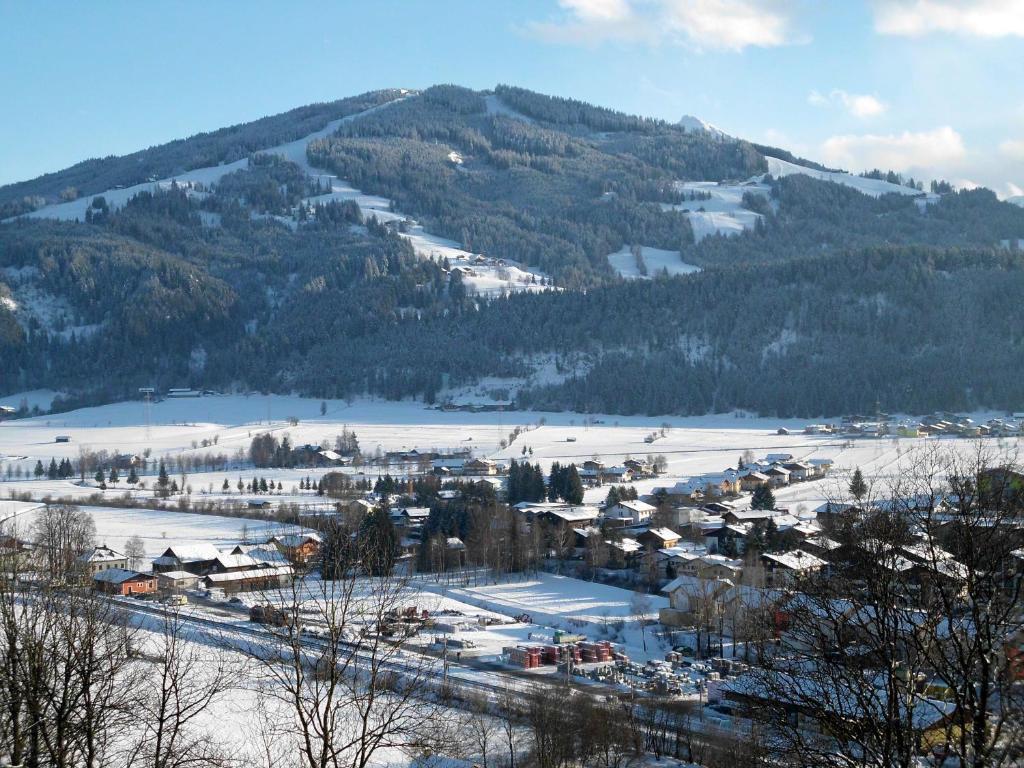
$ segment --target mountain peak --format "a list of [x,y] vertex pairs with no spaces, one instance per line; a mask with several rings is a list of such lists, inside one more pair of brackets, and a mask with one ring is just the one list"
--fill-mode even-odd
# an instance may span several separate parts
[[683,115],[677,124],[689,132],[703,132],[719,138],[728,138],[727,134],[715,126],[697,117],[690,115]]

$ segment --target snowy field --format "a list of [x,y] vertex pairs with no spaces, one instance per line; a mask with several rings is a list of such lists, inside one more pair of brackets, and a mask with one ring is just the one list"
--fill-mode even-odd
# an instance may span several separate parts
[[[420,403],[371,400],[327,401],[322,416],[320,400],[284,396],[228,395],[188,399],[171,399],[152,404],[149,415],[143,402],[126,402],[0,423],[0,498],[8,500],[13,492],[30,492],[37,500],[45,495],[85,497],[97,492],[94,481],[31,479],[35,462],[77,458],[81,450],[142,455],[148,448],[152,459],[220,452],[229,458],[228,471],[190,474],[184,480],[199,498],[219,498],[225,478],[231,490],[222,497],[238,501],[249,498],[236,492],[237,479],[248,481],[255,475],[283,484],[280,494],[267,497],[272,502],[316,503],[318,498],[296,487],[306,477],[318,478],[325,470],[253,470],[246,457],[252,437],[269,431],[295,444],[329,442],[345,428],[355,431],[364,455],[411,449],[449,451],[470,449],[475,455],[502,461],[525,458],[548,469],[552,462],[577,463],[596,457],[608,465],[620,464],[626,457],[664,456],[668,470],[664,476],[635,484],[640,493],[686,478],[731,467],[748,450],[758,457],[768,453],[788,453],[799,459],[824,458],[836,462],[832,477],[779,490],[780,503],[812,505],[829,495],[840,478],[857,466],[869,477],[892,478],[902,457],[923,446],[941,444],[965,453],[976,449],[975,441],[943,438],[859,438],[799,433],[806,421],[748,417],[741,413],[690,417],[632,417],[515,411],[479,413],[430,409]],[[1018,451],[1018,439],[987,439],[982,444],[1001,455]],[[106,492],[109,497],[119,497],[128,491],[123,481]],[[588,489],[587,501],[602,499],[607,489]],[[372,478],[383,470],[373,467],[345,470],[365,473]],[[502,449],[501,444],[518,426],[520,434]],[[20,395],[0,399],[0,403],[17,405]],[[20,469],[23,478],[8,478],[7,470]],[[54,443],[56,435],[69,435],[69,443]],[[796,430],[796,434],[778,435],[778,427]],[[975,414],[976,422],[996,414]],[[143,477],[151,488],[153,476]]]
[[766,156],[770,175],[777,178],[795,174],[803,174],[820,180],[833,182],[854,188],[866,195],[874,197],[879,197],[884,194],[897,194],[913,196],[922,196],[926,201],[933,202],[938,199],[937,195],[930,193],[924,193],[906,186],[895,184],[881,180],[867,178],[843,172],[830,172],[820,171],[796,164],[774,157]]
[[[293,531],[294,527],[281,526],[271,521],[159,510],[111,508],[90,506],[82,508],[92,516],[96,526],[96,542],[122,551],[127,539],[137,535],[144,541],[146,558],[156,558],[172,545],[213,544],[221,549],[230,549],[247,539],[253,542],[262,542],[274,535]],[[41,507],[31,503],[0,501],[0,520],[10,517],[4,527],[14,525],[20,536],[25,536],[30,529],[35,515]]]
[[[761,215],[743,207],[742,202],[745,193],[768,197],[770,193],[769,187],[756,178],[742,183],[733,183],[700,181],[676,182],[676,189],[687,197],[681,204],[662,204],[662,210],[686,211],[697,242],[712,234],[731,236],[753,228]],[[688,199],[689,195],[710,195],[710,199]]]
[[641,274],[635,257],[631,251],[631,246],[627,245],[618,251],[609,255],[608,260],[612,267],[622,277],[635,279],[640,278],[649,279],[664,273],[672,276],[689,274],[700,271],[699,267],[683,262],[678,251],[663,250],[645,246],[641,246],[641,256],[647,272]]

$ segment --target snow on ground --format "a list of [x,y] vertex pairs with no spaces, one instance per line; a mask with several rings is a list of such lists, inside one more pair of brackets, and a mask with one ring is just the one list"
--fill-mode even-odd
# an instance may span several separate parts
[[308,205],[333,201],[353,201],[359,206],[364,218],[375,218],[381,222],[407,222],[399,233],[408,240],[419,256],[436,260],[447,259],[451,267],[464,269],[463,282],[479,294],[492,294],[522,290],[537,291],[545,289],[542,282],[546,277],[542,272],[530,270],[515,262],[493,259],[467,251],[456,242],[427,232],[424,227],[394,209],[391,201],[383,197],[367,194],[355,188],[348,182],[330,174],[316,173],[318,180],[331,183],[332,192],[304,199],[303,204]]
[[938,199],[938,195],[927,193],[908,187],[880,180],[867,178],[843,172],[827,172],[809,168],[774,157],[766,156],[769,174],[775,178],[796,174],[804,174],[820,180],[834,182],[856,189],[864,194],[875,197],[891,193],[913,196],[921,196],[931,203]]
[[[293,529],[270,521],[170,511],[89,506],[82,508],[92,516],[96,526],[96,541],[121,551],[127,539],[136,534],[143,539],[146,558],[156,558],[172,545],[187,545],[210,543],[222,549],[231,549],[246,538],[250,541],[264,541],[273,536]],[[8,526],[13,522],[20,535],[24,536],[41,506],[19,502],[13,519],[8,521]],[[0,519],[4,516],[3,505],[14,502],[0,502]]]
[[[64,220],[84,220],[86,210],[95,196],[103,196],[111,208],[120,208],[141,191],[152,191],[168,187],[171,183],[211,185],[217,183],[226,174],[248,168],[248,158],[230,163],[194,169],[165,179],[150,181],[127,187],[112,189],[96,194],[85,195],[74,201],[46,206],[25,215],[31,218],[52,218]],[[341,124],[372,113],[396,102],[392,101],[346,117],[329,122],[325,127],[307,136],[291,142],[266,149],[260,152],[279,155],[298,164],[308,172],[312,171],[306,158],[306,147],[311,141],[332,135]]]
[[690,115],[684,115],[676,124],[683,128],[688,132],[696,132],[705,133],[710,135],[717,139],[726,140],[730,138],[724,131],[698,117]]
[[[528,270],[518,263],[495,260],[463,250],[458,243],[426,232],[421,225],[414,224],[402,234],[409,240],[417,254],[425,258],[448,258],[452,266],[465,269],[464,282],[479,294],[494,294],[520,290],[535,291],[544,289],[541,283],[546,276],[539,272]],[[362,193],[347,182],[311,166],[307,156],[309,142],[330,136],[337,131],[340,125],[385,108],[407,97],[398,99],[328,123],[324,128],[297,140],[263,150],[259,154],[273,154],[295,163],[310,176],[331,183],[331,193],[305,199],[305,205],[336,200],[354,200],[367,217],[372,216],[383,222],[408,219],[405,215],[392,209],[390,200]],[[180,185],[199,184],[206,186],[217,183],[225,174],[248,168],[248,158],[231,163],[191,170],[173,177],[100,193],[112,208],[120,208],[139,192],[167,188],[173,181]],[[33,218],[53,218],[67,220],[84,220],[86,211],[95,195],[87,195],[74,201],[46,206],[26,215]],[[487,108],[498,110],[503,114],[516,115],[492,96]],[[271,217],[294,229],[297,225],[296,220],[286,217]],[[207,225],[216,223],[214,219],[207,217]]]
[[55,398],[63,393],[52,390],[40,389],[0,396],[0,405],[11,406],[9,407],[19,408],[24,405],[31,409],[37,406],[42,410],[48,410],[52,407],[52,403]]
[[490,641],[489,647],[526,642],[550,642],[553,630],[561,629],[586,635],[595,640],[607,639],[624,646],[631,657],[642,661],[659,657],[660,651],[649,634],[647,638],[648,652],[644,651],[639,619],[656,620],[660,608],[669,606],[667,599],[656,595],[635,596],[631,591],[598,583],[547,573],[540,573],[524,580],[512,579],[495,584],[451,586],[426,580],[420,582],[424,589],[431,590],[463,603],[510,617],[528,615],[532,623],[488,628],[488,634],[498,635],[487,639],[481,632],[468,635],[472,638],[480,637],[480,644]]
[[[754,180],[740,183],[695,181],[675,183],[676,189],[684,195],[684,201],[679,204],[662,204],[662,210],[684,211],[690,221],[696,243],[711,234],[734,235],[753,228],[761,215],[743,207],[742,201],[745,193],[769,197],[770,189],[767,185]],[[710,195],[710,199],[688,199],[693,195]]]
[[533,119],[513,109],[504,102],[495,94],[490,94],[485,97],[486,110],[488,114],[495,115],[500,115],[516,119],[528,123],[534,123]]
[[679,251],[663,250],[645,246],[641,246],[641,254],[646,270],[646,274],[642,274],[639,269],[636,258],[631,251],[631,246],[625,245],[622,249],[609,255],[608,259],[611,265],[622,277],[631,278],[642,278],[649,279],[664,272],[670,275],[684,275],[700,271],[699,267],[683,262]]

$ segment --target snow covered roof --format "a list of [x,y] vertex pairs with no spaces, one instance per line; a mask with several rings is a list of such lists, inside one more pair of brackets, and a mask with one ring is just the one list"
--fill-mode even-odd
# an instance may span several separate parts
[[773,553],[767,553],[762,556],[776,563],[787,569],[797,571],[807,570],[817,568],[824,566],[827,562],[814,555],[802,550],[797,550],[781,554]]
[[176,545],[168,548],[158,560],[166,562],[169,559],[175,559],[181,562],[212,561],[217,559],[222,553],[213,544],[205,543],[195,543],[197,544]]
[[620,500],[617,505],[635,512],[648,512],[652,513],[657,510],[655,506],[639,500]]
[[322,538],[317,532],[312,532],[280,535],[272,537],[270,541],[289,548],[295,548],[310,542],[319,544],[322,543]]
[[195,574],[193,574],[186,571],[169,571],[164,573],[156,574],[159,578],[163,578],[176,581],[181,580],[197,579],[199,577]]
[[709,592],[714,592],[720,589],[727,588],[734,586],[732,582],[726,579],[704,579],[690,575],[680,575],[664,586],[661,591],[665,593],[671,593],[679,590]]
[[125,555],[104,545],[100,545],[85,553],[78,557],[78,562],[89,563],[97,563],[123,560],[127,559]]
[[665,527],[660,527],[647,530],[647,533],[660,539],[663,541],[676,540],[680,539],[680,535]]
[[400,514],[404,515],[411,518],[420,518],[424,519],[428,517],[430,512],[430,507],[405,507],[400,510]]
[[93,580],[98,581],[119,584],[135,579],[154,578],[153,574],[146,574],[131,570],[114,568],[99,572],[93,575]]
[[276,566],[265,568],[258,568],[225,573],[211,574],[205,577],[206,580],[213,583],[222,583],[248,579],[269,578],[292,575],[292,567],[286,566]]

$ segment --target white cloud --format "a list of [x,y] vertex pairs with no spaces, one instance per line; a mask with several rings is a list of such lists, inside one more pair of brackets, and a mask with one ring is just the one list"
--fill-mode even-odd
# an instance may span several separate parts
[[558,0],[560,6],[568,10],[582,20],[606,22],[611,21],[622,21],[631,15],[631,10],[628,0]]
[[995,38],[1012,36],[1024,37],[1024,4],[1019,0],[873,0],[874,28],[881,34],[916,37],[935,32],[945,32],[987,38]]
[[884,113],[889,106],[871,94],[852,94],[840,89],[832,90],[827,96],[815,90],[811,91],[808,97],[808,103],[817,106],[827,106],[833,104],[839,104],[854,117],[861,118],[874,117]]
[[947,125],[929,131],[917,132],[905,131],[899,134],[881,135],[870,134],[833,136],[822,144],[822,155],[826,164],[858,171],[876,168],[895,171],[922,170],[940,171],[956,167],[962,163],[967,154],[963,140],[959,133]]
[[1007,157],[1018,160],[1024,160],[1024,140],[1007,140],[1000,143],[999,148],[1000,153]]
[[566,17],[555,22],[534,22],[527,27],[531,32],[549,41],[592,44],[607,41],[616,41],[657,45],[663,44],[682,45],[699,50],[741,51],[749,47],[774,47],[797,42],[791,0],[558,0],[558,4],[566,13]]

